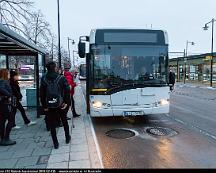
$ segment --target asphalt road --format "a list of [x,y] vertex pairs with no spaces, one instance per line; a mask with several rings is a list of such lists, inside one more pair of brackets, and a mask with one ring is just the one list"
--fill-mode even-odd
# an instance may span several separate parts
[[[183,87],[176,87],[175,91],[171,95],[170,115],[153,115],[144,117],[126,118],[121,117],[117,118],[92,118],[92,119],[102,156],[103,163],[105,168],[216,168],[216,137],[214,136],[216,133],[216,106],[215,101],[216,95],[216,91],[204,89]],[[135,137],[124,139],[120,139],[112,138],[106,135],[106,132],[113,129],[118,129],[120,128],[125,128],[134,130],[138,133]],[[174,131],[173,136],[165,136],[161,137],[148,134],[145,130],[150,127],[164,127]]]

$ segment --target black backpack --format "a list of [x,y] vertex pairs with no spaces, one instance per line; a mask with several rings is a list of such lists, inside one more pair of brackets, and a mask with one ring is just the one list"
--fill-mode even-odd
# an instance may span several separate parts
[[62,77],[60,74],[55,80],[48,80],[45,75],[44,80],[44,81],[46,84],[47,85],[46,90],[46,102],[47,108],[59,108],[63,103],[63,94],[62,89],[59,83],[59,82]]

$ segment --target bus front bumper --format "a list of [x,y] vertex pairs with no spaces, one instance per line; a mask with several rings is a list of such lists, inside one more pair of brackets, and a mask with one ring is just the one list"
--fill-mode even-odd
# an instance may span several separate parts
[[125,112],[142,112],[143,114],[139,116],[144,116],[154,114],[165,114],[169,113],[169,105],[164,105],[166,106],[151,107],[147,108],[139,107],[130,107],[124,108],[126,107],[121,107],[109,109],[101,109],[103,108],[98,109],[94,108],[91,109],[91,116],[94,117],[102,117],[119,116],[125,116]]

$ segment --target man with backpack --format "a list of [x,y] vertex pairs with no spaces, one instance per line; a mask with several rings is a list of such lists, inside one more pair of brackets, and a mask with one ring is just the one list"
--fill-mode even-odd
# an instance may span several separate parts
[[56,133],[56,126],[57,128],[59,121],[59,117],[61,120],[64,128],[66,141],[67,145],[70,142],[71,138],[69,130],[69,127],[67,119],[67,112],[66,108],[71,105],[70,94],[70,88],[67,81],[63,75],[58,75],[57,70],[55,62],[49,62],[46,66],[48,72],[43,76],[41,80],[40,93],[40,97],[42,106],[46,115],[47,122],[50,129],[51,134],[55,150],[56,149],[58,149],[59,145]]

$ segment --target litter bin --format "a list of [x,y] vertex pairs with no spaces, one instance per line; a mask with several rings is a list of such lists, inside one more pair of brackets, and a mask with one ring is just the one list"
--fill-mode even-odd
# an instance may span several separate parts
[[37,105],[36,92],[36,88],[27,88],[26,91],[27,107],[36,107]]

